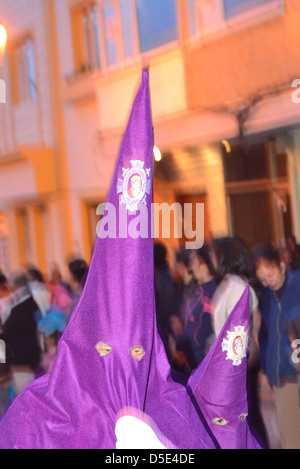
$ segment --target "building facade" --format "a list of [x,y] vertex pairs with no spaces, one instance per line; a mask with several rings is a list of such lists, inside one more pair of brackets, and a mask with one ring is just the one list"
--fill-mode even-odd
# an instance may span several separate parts
[[[245,239],[250,247],[261,241],[271,241],[278,246],[284,245],[286,236],[294,233],[299,240],[299,170],[298,149],[300,108],[295,97],[294,80],[298,78],[299,51],[297,45],[300,33],[300,2],[271,0],[241,2],[232,0],[199,2],[192,0],[188,2],[187,14],[182,13],[185,42],[184,40],[188,108],[198,110],[207,109],[214,110],[217,115],[230,116],[234,118],[227,136],[223,130],[219,133],[219,141],[227,140],[222,148],[228,227],[229,233],[238,235]],[[218,126],[212,124],[212,130]]]
[[[269,240],[281,245],[288,234],[294,233],[300,240],[299,183],[300,159],[300,104],[296,104],[292,82],[299,77],[297,46],[300,34],[300,6],[296,0],[255,0],[98,0],[1,0],[0,19],[7,29],[9,39],[1,74],[7,85],[7,103],[0,106],[0,261],[2,270],[9,271],[30,261],[47,273],[52,262],[57,262],[62,270],[69,255],[79,255],[89,261],[96,236],[97,206],[106,200],[120,144],[135,91],[139,83],[143,53],[150,58],[150,86],[155,144],[162,153],[162,160],[155,162],[154,197],[156,202],[181,203],[183,217],[174,223],[184,223],[184,203],[204,203],[204,233],[206,239],[231,234],[242,236],[250,246],[260,241]],[[184,241],[174,237],[163,240],[173,253]]]
[[0,105],[0,237],[1,240],[0,266],[6,273],[31,264],[37,265],[43,271],[47,271],[51,263],[56,260],[61,263],[71,244],[69,230],[71,225],[69,219],[69,189],[64,142],[61,107],[59,97],[59,83],[58,62],[56,58],[57,50],[52,2],[35,0],[14,2],[3,0],[0,6],[1,21],[5,26],[8,36],[7,47],[1,69],[1,77],[6,85],[6,102]]

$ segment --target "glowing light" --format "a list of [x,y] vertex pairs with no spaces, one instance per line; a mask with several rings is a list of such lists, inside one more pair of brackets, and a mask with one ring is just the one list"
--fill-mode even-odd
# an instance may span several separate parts
[[3,25],[0,24],[0,45],[1,49],[6,43],[7,39],[7,34],[6,30]]
[[153,153],[154,151],[154,157],[155,161],[159,161],[163,158],[162,157],[160,150],[159,151],[158,147],[154,146]]
[[222,143],[225,147],[227,153],[230,153],[231,151],[231,147],[228,141],[226,140],[222,140]]

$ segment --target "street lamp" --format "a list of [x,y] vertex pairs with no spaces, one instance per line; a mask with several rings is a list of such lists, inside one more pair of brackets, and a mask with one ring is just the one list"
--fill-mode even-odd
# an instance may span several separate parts
[[7,34],[6,30],[2,24],[0,24],[0,67],[2,63],[2,59],[5,51],[7,39]]
[[156,146],[155,145],[153,149],[155,161],[157,161],[157,162],[161,160],[162,158],[161,152],[160,151],[158,147]]

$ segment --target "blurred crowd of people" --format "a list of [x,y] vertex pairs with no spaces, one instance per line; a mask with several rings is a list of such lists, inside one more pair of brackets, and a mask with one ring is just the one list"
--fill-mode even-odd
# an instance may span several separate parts
[[[269,447],[268,434],[261,412],[258,389],[258,378],[263,369],[273,393],[276,415],[282,448],[300,448],[299,369],[299,363],[295,339],[300,337],[300,248],[293,237],[288,238],[285,248],[277,249],[268,244],[258,244],[251,252],[240,238],[224,237],[213,241],[197,250],[178,250],[171,270],[166,246],[158,241],[154,245],[155,285],[157,321],[159,330],[165,346],[174,375],[187,378],[202,361],[221,330],[227,318],[249,284],[250,295],[251,327],[248,356],[249,419],[266,446]],[[68,264],[69,278],[63,279],[59,269],[53,266],[48,279],[35,267],[31,267],[9,278],[0,272],[0,365],[0,419],[18,394],[32,381],[43,374],[50,372],[54,363],[60,338],[69,321],[83,289],[89,267],[83,259],[75,259]]]
[[34,266],[23,269],[8,278],[0,271],[0,410],[0,420],[13,401],[22,391],[29,384],[38,377],[51,371],[56,357],[59,339],[69,321],[83,289],[88,271],[88,265],[83,259],[74,259],[68,263],[68,278],[65,282],[57,266],[53,266],[48,278]]
[[188,377],[201,362],[220,333],[227,318],[249,284],[250,296],[251,329],[248,351],[248,375],[249,419],[258,432],[266,447],[270,447],[267,425],[262,417],[259,392],[259,375],[264,372],[273,394],[276,419],[282,448],[300,448],[300,411],[299,374],[300,352],[297,338],[300,339],[300,248],[295,241],[295,237],[291,236],[286,241],[286,247],[278,249],[267,243],[258,244],[250,251],[242,239],[231,237],[216,239],[197,250],[189,251],[184,249],[176,252],[176,268],[171,270],[169,266],[166,247],[161,243],[155,243],[155,273],[157,321],[173,369],[182,373]]

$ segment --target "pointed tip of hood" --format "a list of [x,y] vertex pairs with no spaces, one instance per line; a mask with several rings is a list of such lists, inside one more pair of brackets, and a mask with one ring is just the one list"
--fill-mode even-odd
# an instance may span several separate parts
[[247,354],[249,338],[250,310],[250,303],[249,286],[247,286],[244,291],[240,299],[228,317],[219,335],[216,339],[208,354],[200,365],[193,373],[189,381],[189,385],[199,405],[201,401],[219,406],[235,407],[238,402],[244,402],[247,398],[246,383],[247,361]]

